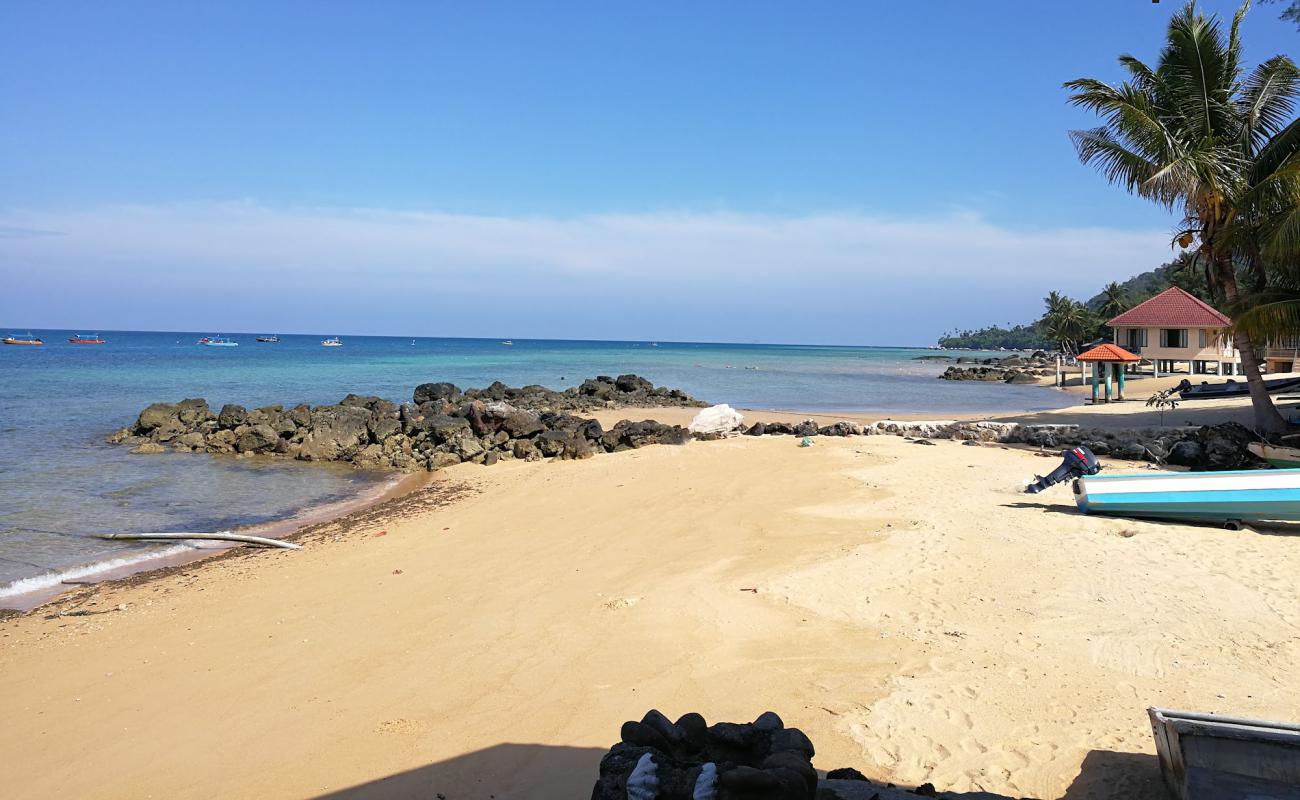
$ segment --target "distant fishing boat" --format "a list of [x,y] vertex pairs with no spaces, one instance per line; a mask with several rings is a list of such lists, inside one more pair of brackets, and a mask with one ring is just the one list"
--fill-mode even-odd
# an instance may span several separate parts
[[1300,521],[1300,469],[1277,469],[1192,473],[1156,472],[1137,474],[1080,476],[1073,484],[1076,504],[1083,513],[1146,518],[1227,522],[1269,520]]
[[1280,469],[1287,469],[1300,468],[1300,449],[1269,444],[1261,442],[1253,442],[1248,444],[1248,448],[1251,453],[1268,462],[1273,466]]
[[336,336],[321,341],[320,345],[327,347],[341,347],[343,343],[340,338]]
[[73,336],[68,338],[68,342],[74,344],[106,344],[105,340],[100,337],[98,333],[87,335],[78,333]]
[[12,335],[0,340],[3,344],[10,345],[43,345],[43,341],[29,332],[24,336]]
[[512,346],[514,345],[513,341],[509,340],[505,340],[500,343],[505,346]]
[[262,343],[280,343],[280,338],[276,335],[265,335],[256,337],[256,341]]
[[238,346],[238,343],[228,338],[219,335],[214,337],[203,337],[198,340],[198,344],[205,346],[218,347],[233,347]]

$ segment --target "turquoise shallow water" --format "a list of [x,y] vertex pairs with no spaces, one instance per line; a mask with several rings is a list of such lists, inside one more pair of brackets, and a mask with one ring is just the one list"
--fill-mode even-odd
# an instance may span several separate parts
[[658,384],[681,388],[701,399],[740,407],[933,413],[1032,410],[1068,405],[1067,397],[1049,389],[934,380],[944,365],[913,360],[932,351],[917,349],[673,343],[516,340],[509,348],[497,340],[346,336],[343,348],[321,348],[322,335],[284,336],[279,344],[255,344],[255,334],[233,335],[239,348],[197,347],[197,338],[214,332],[156,333],[102,331],[106,345],[68,345],[69,331],[33,331],[47,342],[43,347],[0,346],[0,600],[20,580],[43,580],[82,565],[157,553],[158,546],[106,542],[85,536],[100,531],[209,531],[284,518],[307,507],[352,496],[386,476],[318,465],[237,460],[193,454],[137,456],[103,442],[105,435],[130,422],[150,402],[203,396],[214,408],[231,401],[250,407],[269,404],[333,403],[350,391],[406,401],[416,383],[447,380],[462,386],[484,386],[497,379],[516,386],[535,382],[559,390],[599,374],[639,373]]

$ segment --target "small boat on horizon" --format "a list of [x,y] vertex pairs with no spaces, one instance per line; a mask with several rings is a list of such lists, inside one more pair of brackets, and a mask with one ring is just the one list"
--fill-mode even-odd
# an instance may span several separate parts
[[256,341],[262,343],[280,343],[280,338],[276,335],[264,335],[256,337]]
[[105,340],[101,338],[99,334],[93,334],[87,335],[78,333],[73,336],[68,338],[68,342],[72,344],[106,344]]
[[512,346],[514,345],[513,341],[509,340],[505,340],[500,343],[505,346]]
[[32,346],[45,344],[42,340],[29,332],[24,336],[12,335],[0,340],[3,344],[10,345],[27,345]]
[[322,340],[320,344],[325,347],[340,347],[344,344],[339,337],[335,336]]
[[232,340],[228,338],[219,335],[214,337],[203,337],[198,340],[198,344],[205,346],[218,347],[233,347],[238,346],[238,342]]

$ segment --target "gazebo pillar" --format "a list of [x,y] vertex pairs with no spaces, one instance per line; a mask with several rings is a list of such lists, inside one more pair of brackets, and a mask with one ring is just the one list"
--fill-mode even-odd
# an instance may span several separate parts
[[1108,404],[1112,399],[1112,380],[1113,366],[1109,363],[1100,362],[1099,365],[1104,372],[1105,376],[1105,400]]
[[1092,379],[1091,383],[1092,393],[1092,401],[1094,404],[1098,402],[1099,397],[1099,374],[1100,364],[1097,362],[1092,362]]
[[1118,384],[1117,399],[1121,401],[1125,400],[1125,380],[1126,366],[1121,363],[1118,367]]

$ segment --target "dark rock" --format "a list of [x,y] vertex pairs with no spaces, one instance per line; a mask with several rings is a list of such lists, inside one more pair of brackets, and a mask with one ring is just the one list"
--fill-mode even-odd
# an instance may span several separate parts
[[1170,450],[1166,462],[1172,465],[1194,468],[1201,467],[1206,452],[1200,442],[1193,440],[1183,440],[1174,444]]
[[270,426],[266,424],[259,424],[250,426],[241,426],[235,430],[236,438],[234,445],[236,450],[241,453],[251,453],[262,452],[274,449],[280,441],[278,433]]
[[844,767],[829,771],[826,776],[829,780],[847,780],[869,782],[868,778],[856,769],[849,767]]
[[793,434],[797,436],[812,436],[818,434],[818,426],[814,420],[809,419],[801,422],[794,426]]
[[617,377],[614,382],[616,389],[621,392],[628,393],[636,393],[640,392],[649,393],[655,390],[654,385],[649,381],[643,378],[633,374],[625,374]]
[[147,407],[139,414],[135,428],[137,433],[147,433],[161,427],[169,426],[179,422],[179,405],[171,403],[154,403]]
[[369,442],[369,412],[363,408],[352,406],[319,406],[312,410],[310,423],[311,431],[307,433],[299,447],[296,457],[302,460],[321,461],[347,460]]
[[247,412],[244,407],[236,404],[225,404],[216,418],[221,428],[233,429],[243,424],[247,421]]
[[446,400],[452,400],[460,396],[461,392],[454,384],[445,382],[419,384],[415,389],[413,395],[413,402],[418,405],[428,402]]
[[938,797],[938,793],[933,784],[928,782],[922,784],[914,789],[912,793],[919,796],[928,797]]
[[1200,428],[1197,433],[1197,439],[1203,449],[1202,467],[1211,471],[1249,469],[1260,465],[1260,461],[1249,452],[1248,445],[1257,439],[1252,432],[1239,423],[1229,422]]

